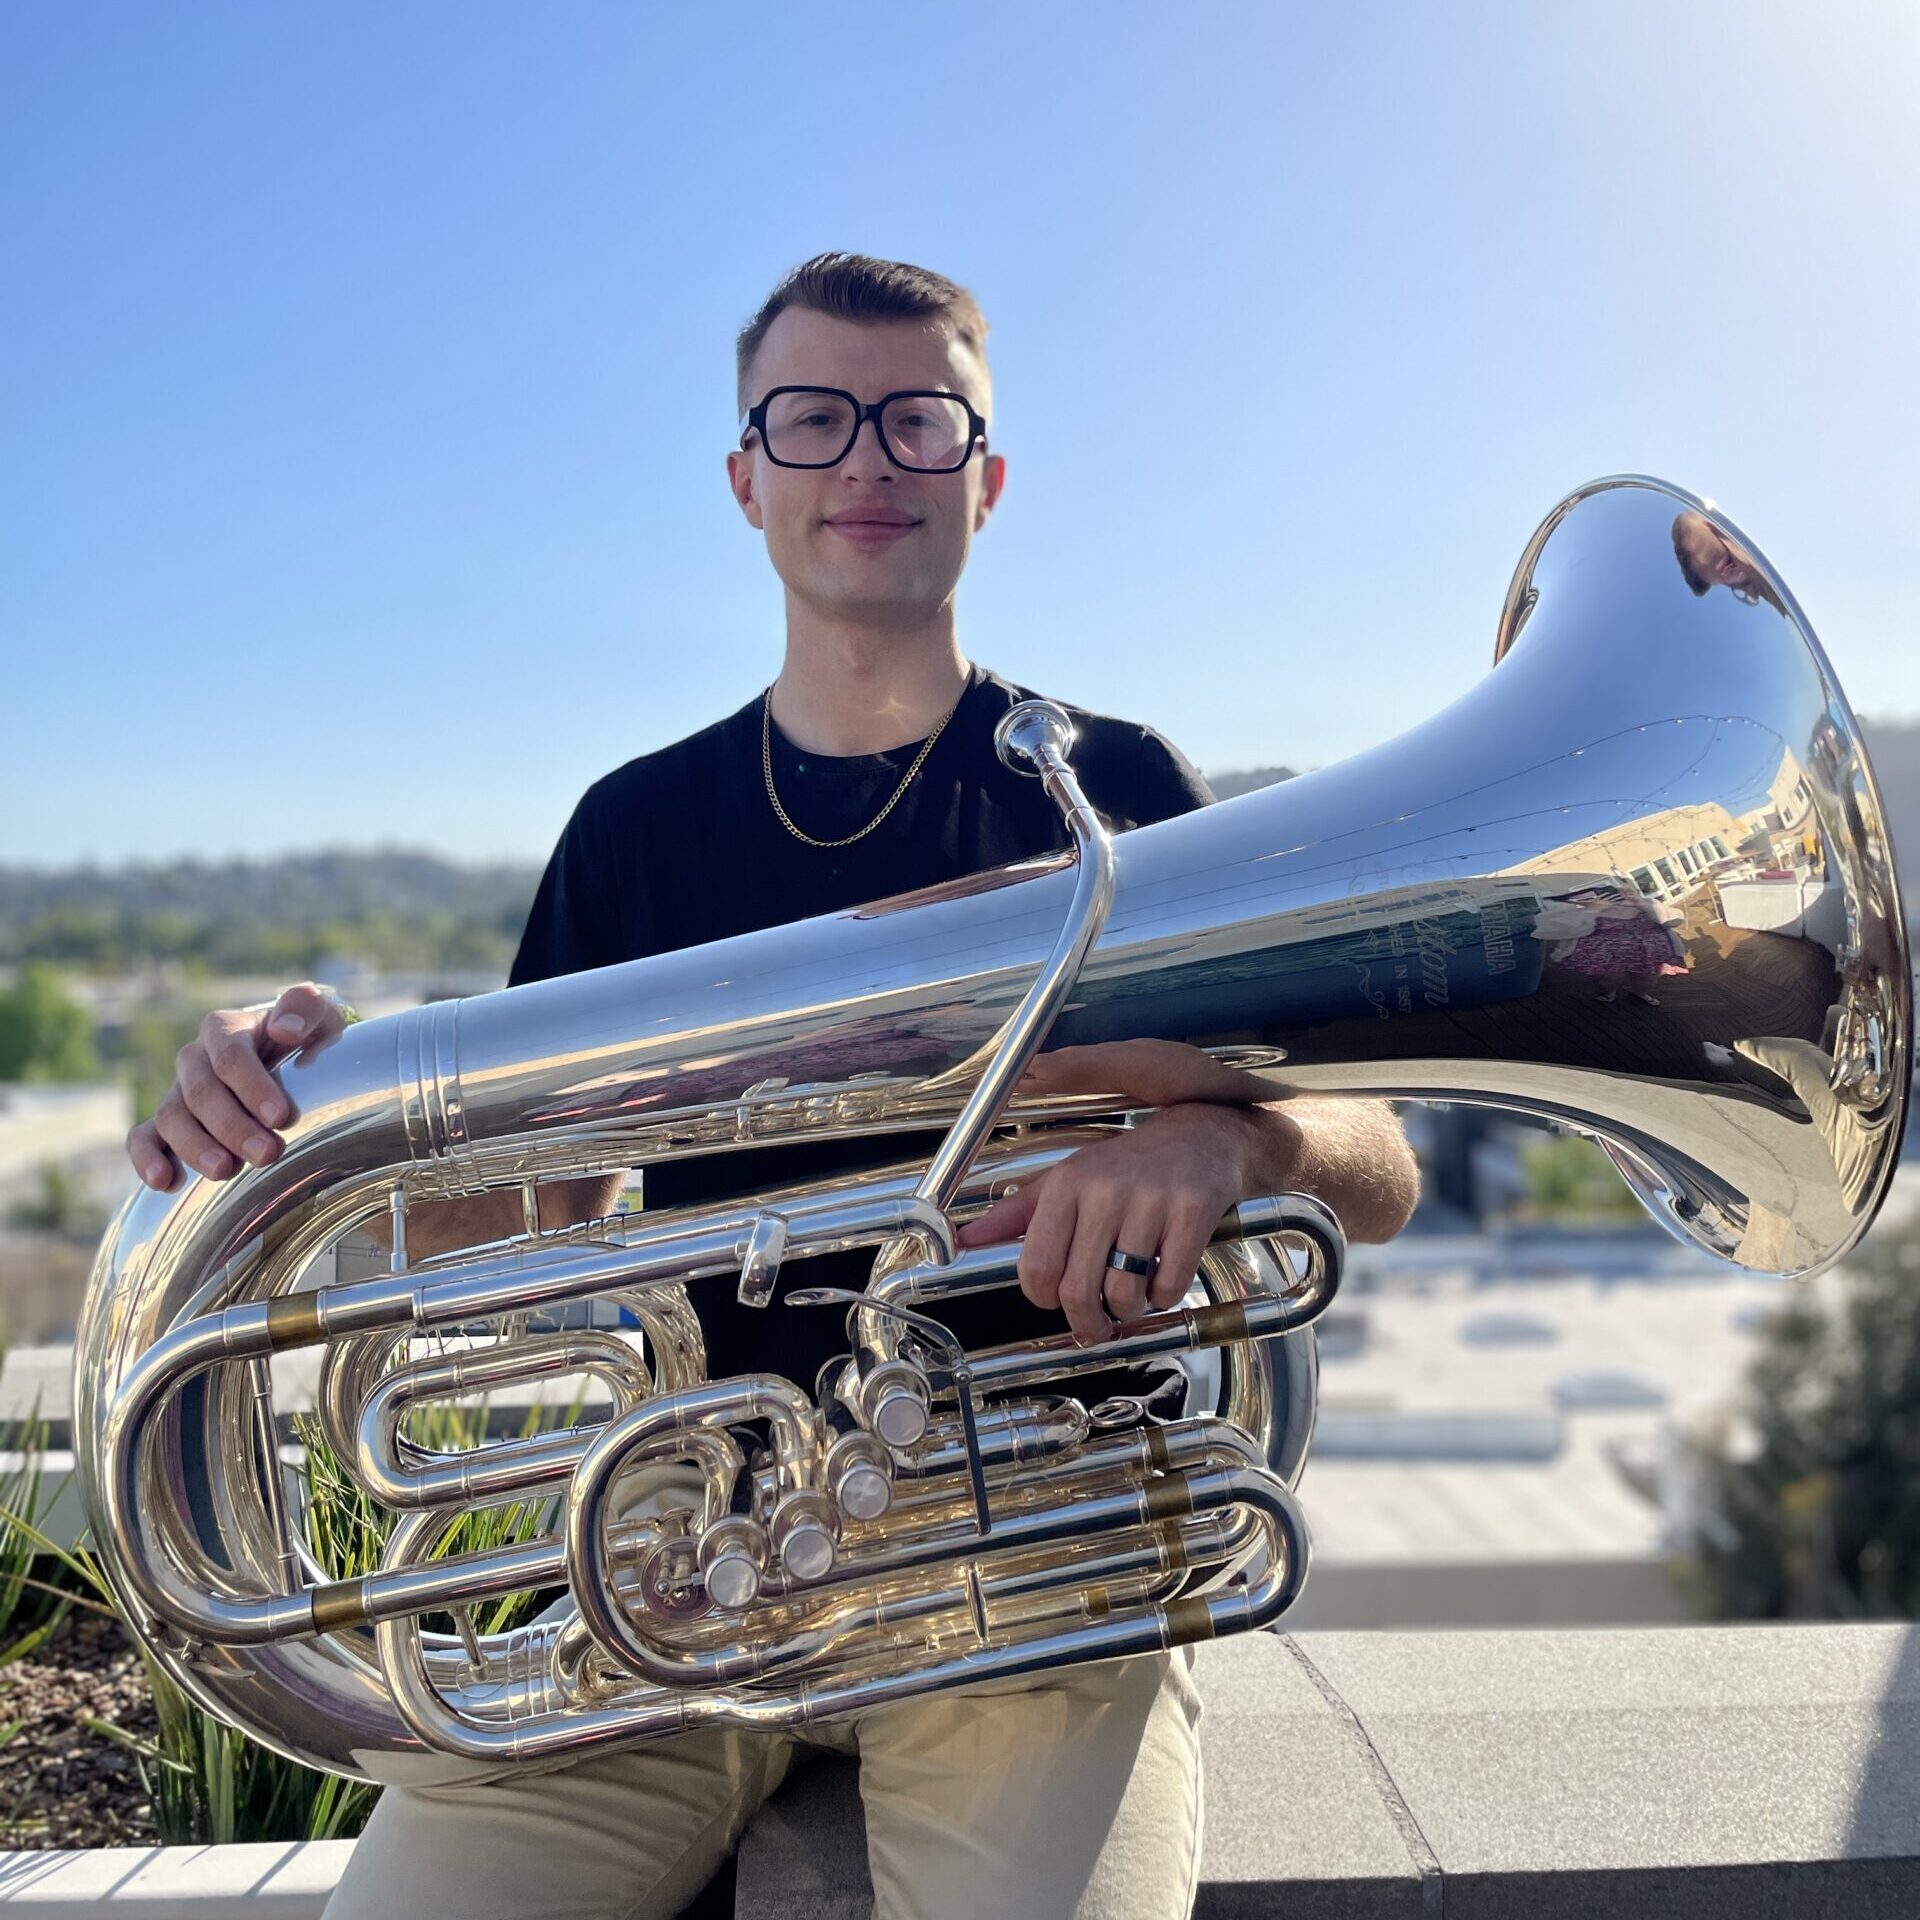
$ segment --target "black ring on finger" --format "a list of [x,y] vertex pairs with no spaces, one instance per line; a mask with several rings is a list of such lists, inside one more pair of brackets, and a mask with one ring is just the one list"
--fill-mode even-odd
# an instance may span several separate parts
[[1140,1255],[1124,1251],[1116,1246],[1109,1254],[1106,1264],[1109,1269],[1127,1273],[1151,1280],[1158,1271],[1160,1261],[1157,1255]]

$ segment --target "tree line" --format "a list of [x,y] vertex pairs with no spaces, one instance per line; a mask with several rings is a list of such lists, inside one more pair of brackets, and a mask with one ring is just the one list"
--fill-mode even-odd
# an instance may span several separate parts
[[268,860],[179,861],[104,869],[88,865],[58,870],[0,866],[0,966],[43,962],[99,976],[123,974],[162,964],[200,968],[212,973],[302,976],[331,955],[352,955],[389,970],[506,970],[538,881],[537,869],[519,864],[464,866],[427,854],[387,849],[362,852],[326,850]]

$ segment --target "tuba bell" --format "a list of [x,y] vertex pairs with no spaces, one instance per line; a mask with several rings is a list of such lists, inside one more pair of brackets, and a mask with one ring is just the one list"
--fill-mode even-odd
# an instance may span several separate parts
[[[1124,1117],[1110,1100],[1020,1092],[1037,1050],[1144,1036],[1202,1045],[1262,1081],[1262,1095],[1349,1094],[1491,1106],[1593,1137],[1671,1234],[1750,1271],[1810,1276],[1852,1248],[1879,1209],[1899,1154],[1910,1072],[1911,978],[1888,830],[1857,725],[1808,623],[1760,551],[1717,510],[1660,481],[1614,477],[1563,500],[1527,544],[1500,617],[1494,670],[1435,718],[1367,754],[1113,841],[1075,782],[1066,716],[1040,702],[1008,714],[999,750],[1047,784],[1074,850],[794,926],[364,1022],[274,1069],[295,1117],[273,1165],[132,1196],[103,1238],[76,1341],[75,1437],[92,1534],[128,1621],[159,1664],[205,1708],[287,1755],[342,1775],[423,1782],[542,1764],[698,1726],[790,1726],[917,1694],[1267,1626],[1301,1590],[1310,1546],[1296,1494],[1314,1411],[1313,1331],[1343,1268],[1339,1221],[1307,1195],[1251,1199],[1222,1221],[1190,1298],[1083,1348],[1066,1335],[969,1350],[946,1324],[960,1297],[1016,1285],[1013,1247],[955,1251],[956,1224]],[[866,1289],[792,1296],[845,1310],[848,1352],[816,1381],[708,1377],[696,1306],[710,1287],[767,1302],[779,1273],[851,1248],[875,1255]],[[542,1230],[536,1196],[545,1184],[803,1139],[845,1144],[847,1174],[725,1201]],[[275,1410],[306,1380],[323,1444],[392,1523],[378,1569],[345,1578],[317,1552]],[[431,1404],[562,1377],[593,1381],[602,1418],[439,1452],[409,1422]],[[408,1261],[407,1206],[500,1189],[522,1195],[525,1231],[489,1245]],[[1076,1391],[1113,1365],[1184,1367],[1183,1405]],[[461,1546],[463,1517],[512,1505],[535,1517],[502,1545]],[[472,1609],[510,1595],[554,1596],[533,1620],[482,1633]],[[391,1228],[387,1271],[352,1272],[344,1247],[369,1223]],[[931,1159],[886,1161],[888,1136],[934,1131]],[[664,1472],[681,1491],[649,1509],[634,1487]]]

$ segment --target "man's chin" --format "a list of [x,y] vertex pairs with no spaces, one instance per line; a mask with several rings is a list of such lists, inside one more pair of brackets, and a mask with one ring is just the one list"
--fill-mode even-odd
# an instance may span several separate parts
[[851,579],[839,575],[819,583],[801,596],[820,613],[828,617],[871,618],[883,616],[900,624],[930,619],[952,594],[952,585],[937,591],[922,580]]

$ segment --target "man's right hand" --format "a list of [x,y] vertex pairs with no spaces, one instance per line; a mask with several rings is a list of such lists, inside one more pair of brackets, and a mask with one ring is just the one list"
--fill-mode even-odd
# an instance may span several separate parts
[[245,1163],[264,1167],[279,1156],[285,1143],[276,1130],[292,1118],[291,1106],[266,1069],[296,1050],[338,1037],[346,1025],[342,1011],[311,981],[286,989],[267,1011],[224,1009],[207,1013],[196,1038],[178,1051],[176,1080],[152,1117],[131,1129],[126,1149],[141,1179],[154,1190],[169,1191],[177,1179],[176,1158],[214,1179],[228,1179]]

